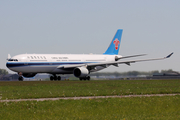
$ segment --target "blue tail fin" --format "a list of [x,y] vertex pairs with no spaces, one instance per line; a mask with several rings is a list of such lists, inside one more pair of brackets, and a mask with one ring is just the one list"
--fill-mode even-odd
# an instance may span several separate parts
[[118,54],[121,41],[121,38],[123,30],[122,29],[118,29],[111,43],[110,44],[110,45],[104,54],[113,55],[117,55]]

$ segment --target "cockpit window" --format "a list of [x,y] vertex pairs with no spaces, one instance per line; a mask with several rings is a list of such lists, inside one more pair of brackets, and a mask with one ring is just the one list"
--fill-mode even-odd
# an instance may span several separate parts
[[7,61],[19,61],[16,59],[10,59]]

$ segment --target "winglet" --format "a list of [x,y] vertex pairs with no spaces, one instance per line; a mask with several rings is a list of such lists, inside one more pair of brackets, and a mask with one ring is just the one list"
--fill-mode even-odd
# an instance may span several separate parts
[[172,56],[173,52],[166,57],[164,58],[170,58]]

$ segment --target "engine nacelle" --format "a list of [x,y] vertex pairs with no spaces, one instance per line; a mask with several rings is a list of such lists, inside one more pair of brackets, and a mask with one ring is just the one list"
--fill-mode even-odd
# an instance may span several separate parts
[[78,78],[82,77],[86,77],[89,73],[89,70],[87,68],[83,67],[78,67],[74,69],[73,73],[75,77],[80,77]]
[[33,77],[38,73],[24,73],[22,74],[23,76],[28,78],[29,77]]

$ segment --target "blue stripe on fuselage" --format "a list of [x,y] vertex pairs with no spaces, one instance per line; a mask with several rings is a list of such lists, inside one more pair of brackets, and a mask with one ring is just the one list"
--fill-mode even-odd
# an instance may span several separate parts
[[68,65],[77,64],[75,65],[79,64],[94,63],[98,63],[96,62],[41,62],[43,63],[36,62],[38,63],[34,62],[33,63],[31,62],[27,63],[29,62],[12,62],[14,63],[10,62],[7,62],[6,65],[8,68],[15,67],[30,66],[42,66],[47,65],[45,66],[59,65]]

